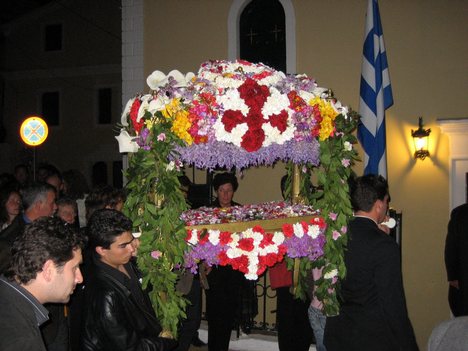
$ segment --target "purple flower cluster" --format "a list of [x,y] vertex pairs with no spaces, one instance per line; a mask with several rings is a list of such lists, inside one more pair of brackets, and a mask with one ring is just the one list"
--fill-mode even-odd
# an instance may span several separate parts
[[135,140],[138,145],[143,149],[147,151],[151,150],[152,142],[151,135],[150,137],[150,132],[148,128],[143,128],[140,134]]
[[190,268],[190,270],[193,274],[197,274],[198,263],[203,260],[210,266],[219,264],[218,256],[223,250],[227,249],[222,245],[214,245],[209,242],[204,243],[206,244],[193,246],[189,250],[185,252],[184,261],[184,268]]
[[176,150],[182,162],[193,165],[198,168],[207,169],[212,169],[219,167],[230,169],[234,168],[241,169],[247,168],[252,166],[267,165],[272,165],[278,161],[291,161],[296,164],[304,163],[308,163],[312,165],[318,165],[320,160],[320,148],[319,143],[316,139],[309,141],[289,141],[282,145],[277,144],[273,144],[267,147],[263,147],[254,152],[249,152],[232,144],[217,141],[201,144],[193,144],[189,146],[176,146]]
[[301,238],[294,236],[286,239],[284,243],[287,248],[287,257],[293,258],[308,257],[309,260],[313,261],[321,257],[324,253],[323,248],[325,244],[326,240],[325,235],[322,233],[315,239],[309,236],[310,235],[305,235]]

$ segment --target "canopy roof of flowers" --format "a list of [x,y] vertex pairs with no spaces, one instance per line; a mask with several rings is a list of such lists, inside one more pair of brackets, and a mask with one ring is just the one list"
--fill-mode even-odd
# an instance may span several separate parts
[[[118,137],[120,152],[133,152],[127,174],[129,195],[124,209],[143,236],[138,261],[145,277],[145,284],[150,282],[153,287],[151,298],[164,328],[176,334],[178,319],[184,316],[185,299],[173,291],[177,276],[173,269],[184,266],[184,256],[190,249],[189,243],[193,242],[192,232],[186,240],[185,224],[179,217],[187,208],[178,180],[182,164],[190,164],[202,169],[213,169],[217,167],[239,169],[260,165],[271,165],[280,160],[300,166],[302,172],[300,194],[305,202],[320,211],[324,239],[323,256],[313,261],[306,259],[301,261],[300,273],[305,276],[312,265],[322,268],[323,276],[317,283],[317,295],[324,305],[324,310],[329,314],[337,313],[336,283],[346,274],[343,259],[347,220],[351,213],[347,181],[351,173],[350,167],[358,157],[352,145],[356,140],[352,133],[356,125],[355,114],[334,98],[328,89],[319,87],[314,80],[304,75],[287,75],[262,64],[239,61],[209,61],[202,64],[197,74],[172,71],[167,75],[157,70],[148,77],[147,82],[151,90],[149,94],[139,94],[128,101],[122,115],[121,132]],[[312,193],[311,172],[316,173],[318,190]],[[265,239],[262,228],[255,228],[255,235]]]

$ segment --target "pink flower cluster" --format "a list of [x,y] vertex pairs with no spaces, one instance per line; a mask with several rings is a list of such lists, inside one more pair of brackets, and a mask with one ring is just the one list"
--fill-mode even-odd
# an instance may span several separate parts
[[317,214],[317,211],[311,206],[299,204],[294,205],[281,201],[279,202],[268,202],[256,204],[252,204],[243,206],[234,206],[227,208],[216,208],[202,207],[198,209],[185,211],[181,215],[181,219],[188,226],[207,224],[215,224],[245,221],[275,219],[280,218],[304,216]]

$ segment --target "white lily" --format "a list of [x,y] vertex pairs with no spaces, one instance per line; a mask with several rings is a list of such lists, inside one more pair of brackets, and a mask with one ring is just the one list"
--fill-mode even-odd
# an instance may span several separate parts
[[176,70],[172,70],[167,76],[168,78],[171,77],[176,81],[176,83],[175,87],[186,87],[190,80],[195,76],[194,73],[190,72],[188,73],[184,76],[180,71]]
[[161,87],[167,84],[168,82],[168,76],[167,76],[162,72],[157,70],[153,72],[147,77],[147,84],[152,90],[156,90]]
[[129,99],[122,113],[121,118],[121,123],[123,126],[127,126],[129,125],[127,119],[127,117],[130,112],[131,107],[135,99],[133,98],[131,99]]
[[149,100],[152,99],[152,95],[151,94],[147,94],[141,97],[141,104],[138,111],[137,120],[135,121],[139,122],[149,108]]
[[119,136],[114,137],[117,139],[119,146],[119,152],[122,153],[132,152],[133,153],[138,151],[139,147],[138,145],[128,133],[125,129],[121,129]]
[[319,87],[318,86],[313,89],[313,93],[316,97],[317,96],[323,97],[321,96],[326,93],[328,90],[327,88]]
[[170,100],[169,98],[161,96],[158,95],[158,96],[150,101],[148,106],[147,109],[152,115],[155,113],[155,112],[164,110],[166,105],[169,104]]

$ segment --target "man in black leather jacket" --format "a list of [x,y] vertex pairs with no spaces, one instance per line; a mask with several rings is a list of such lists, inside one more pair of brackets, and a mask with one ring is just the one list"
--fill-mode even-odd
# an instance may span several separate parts
[[145,350],[168,351],[174,349],[178,342],[174,340],[158,336],[162,330],[153,310],[148,296],[141,288],[137,272],[134,266],[129,262],[135,249],[133,245],[132,224],[130,220],[120,212],[112,209],[103,209],[95,212],[90,219],[87,227],[89,246],[93,253],[93,260],[88,282],[85,282],[85,295],[84,312],[81,337],[81,350]]

